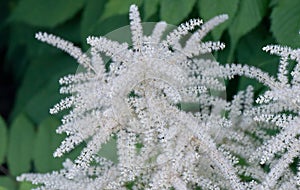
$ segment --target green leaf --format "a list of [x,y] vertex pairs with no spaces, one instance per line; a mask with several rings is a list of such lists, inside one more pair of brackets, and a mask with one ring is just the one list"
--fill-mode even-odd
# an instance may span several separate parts
[[269,8],[270,6],[271,8],[277,5],[279,0],[270,0],[269,4]]
[[6,125],[4,121],[0,115],[0,166],[3,162],[6,154],[7,146],[7,130]]
[[[7,61],[5,66],[5,70],[12,70],[12,74],[15,76],[15,80],[21,80],[25,74],[27,70],[28,65],[33,61],[40,58],[40,56],[47,55],[54,53],[61,53],[61,51],[46,44],[41,42],[34,38],[35,34],[40,28],[30,26],[23,23],[19,23],[17,24],[11,25],[10,30],[8,44]],[[79,29],[80,25],[76,19],[73,19],[60,26],[55,28],[48,31],[50,33],[59,34],[61,37],[76,43],[81,41]],[[53,62],[52,65],[57,63]],[[35,75],[39,73],[33,74]]]
[[7,188],[0,186],[0,190],[9,190]]
[[171,24],[178,24],[187,18],[187,17],[192,10],[196,0],[161,0],[160,2],[161,10],[160,8],[160,13],[161,19]]
[[59,92],[59,85],[58,81],[54,78],[53,78],[42,88],[36,93],[35,93],[33,97],[27,101],[27,104],[24,110],[26,113],[34,122],[39,123],[43,120],[50,115],[49,110],[54,105],[63,97]]
[[[270,55],[269,53],[262,51],[262,48],[267,45],[275,43],[275,39],[271,37],[271,36],[267,28],[263,25],[260,25],[243,37],[238,44],[237,49],[237,54],[238,62],[240,63],[258,67],[260,66],[261,62],[267,61],[277,57],[277,56]],[[269,67],[270,71],[273,70],[271,66]],[[276,73],[271,73],[274,74]]]
[[0,176],[0,185],[2,188],[3,186],[5,190],[7,189],[8,190],[16,190],[17,188],[17,184],[12,178],[5,176]]
[[21,0],[18,4],[11,17],[12,21],[20,21],[34,26],[45,27],[54,27],[60,24],[73,17],[83,6],[85,1],[83,0],[63,0],[65,1],[57,0],[44,1],[38,0]]
[[67,55],[60,53],[56,53],[60,51],[54,48],[50,47],[46,44],[41,44],[45,47],[52,48],[55,52],[48,51],[48,53],[37,57],[32,61],[26,71],[26,73],[21,85],[18,90],[14,108],[12,114],[12,118],[22,112],[26,112],[36,123],[40,123],[45,117],[49,116],[49,109],[63,97],[63,96],[59,94],[59,84],[58,82],[59,78],[69,73],[74,73],[78,65],[72,58]]
[[145,20],[149,19],[152,15],[156,13],[159,3],[159,0],[144,0],[144,7],[143,5],[144,11],[144,20]]
[[34,162],[36,170],[39,172],[45,173],[53,170],[57,170],[61,169],[63,160],[63,158],[55,158],[53,157],[53,153],[60,144],[60,142],[64,139],[65,135],[60,135],[55,132],[56,128],[59,126],[60,122],[56,119],[52,117],[49,117],[44,120],[41,123],[38,127],[37,138],[36,136],[35,147],[33,157]]
[[23,115],[20,115],[13,121],[9,131],[9,139],[7,159],[8,161],[8,166],[11,174],[14,176],[20,175],[21,173],[28,172],[30,169],[30,164],[32,156],[32,152],[34,143],[35,135],[34,128],[33,124],[29,121],[27,117]]
[[300,37],[299,33],[300,29],[300,1],[290,0],[279,0],[277,4],[274,8],[271,15],[272,22],[271,23],[271,30],[273,34],[277,40],[280,44],[287,45],[293,47],[300,47]]
[[237,0],[199,0],[198,3],[198,9],[201,16],[204,20],[207,20],[215,16],[222,14],[227,14],[229,17],[229,19],[215,28],[216,29],[213,29],[212,33],[214,40],[219,40],[224,30],[227,29],[228,25],[231,23],[234,18],[235,14],[237,10],[239,1]]
[[[278,57],[262,51],[262,47],[266,46],[266,45],[275,43],[275,39],[271,38],[267,28],[261,24],[260,26],[256,28],[252,31],[243,37],[239,42],[237,48],[237,60],[239,63],[246,64],[250,66],[254,66],[261,69],[266,72],[274,76],[275,76],[277,72],[278,62],[279,61]],[[254,91],[257,93],[266,87],[262,84],[253,79],[250,79],[245,77],[241,77],[239,81],[238,90],[245,90],[248,85],[252,85],[254,87]]]
[[30,190],[37,187],[38,186],[33,184],[29,182],[24,181],[26,182],[21,182],[18,190]]
[[250,31],[256,26],[257,26],[262,19],[266,13],[268,5],[268,0],[242,0],[244,1],[240,1],[237,13],[232,23],[229,28],[229,33],[231,40],[231,51],[229,57],[229,61],[231,61],[235,48],[240,38],[246,34]]
[[139,6],[142,4],[142,0],[108,0],[105,6],[104,12],[101,18],[103,20],[109,17],[122,14],[126,14],[130,11],[129,10],[130,5],[135,4],[138,6]]
[[83,147],[84,143],[83,143],[77,147],[72,151],[70,153],[66,153],[63,157],[57,158],[53,158],[53,153],[59,146],[66,136],[65,134],[56,134],[56,128],[61,124],[56,118],[52,117],[48,117],[42,121],[38,127],[37,135],[34,148],[33,157],[34,166],[38,172],[44,173],[52,171],[61,169],[63,161],[67,158],[74,159],[79,155]]
[[11,25],[9,29],[10,29],[8,44],[8,48],[7,52],[6,57],[8,61],[5,64],[5,69],[10,70],[11,70],[15,80],[21,80],[24,75],[24,71],[26,68],[28,61],[28,57],[30,56],[28,52],[30,50],[27,46],[27,44],[32,44],[34,48],[35,46],[30,42],[36,41],[34,38],[34,29],[31,27],[22,23],[18,23],[20,24]]
[[91,35],[92,30],[99,19],[103,11],[105,3],[105,1],[93,0],[88,0],[84,9],[82,18],[81,23],[81,36],[83,44],[86,44],[86,38],[90,35]]
[[[80,23],[81,15],[77,15],[77,16],[69,20],[63,24],[56,27],[52,29],[49,29],[48,33],[51,33],[60,36],[60,37],[73,43],[78,46],[81,42]],[[45,43],[40,43],[40,41],[34,38],[33,39],[43,45],[45,45]],[[42,29],[38,28],[39,31]],[[34,34],[33,36],[35,36]],[[36,31],[35,32],[36,34]]]
[[[94,29],[93,30],[93,35],[102,35],[102,36],[107,34],[108,33],[112,32],[112,31],[120,28],[121,27],[128,25],[128,16],[124,15],[117,15],[107,18],[108,19],[98,21]],[[107,27],[102,27],[105,26]]]

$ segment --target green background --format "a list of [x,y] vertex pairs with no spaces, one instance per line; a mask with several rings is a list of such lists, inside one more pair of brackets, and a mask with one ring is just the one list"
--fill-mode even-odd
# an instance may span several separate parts
[[[54,130],[59,124],[60,115],[50,116],[49,109],[62,97],[59,93],[58,79],[65,74],[75,72],[77,67],[76,62],[66,54],[35,39],[34,34],[39,31],[49,32],[64,38],[87,50],[86,37],[90,35],[104,35],[113,30],[129,24],[128,11],[130,4],[134,3],[139,6],[143,22],[155,22],[164,20],[171,24],[176,25],[191,18],[202,18],[206,21],[216,15],[226,13],[230,18],[207,36],[207,40],[219,40],[226,43],[226,49],[213,55],[223,64],[234,62],[256,66],[273,75],[277,72],[277,66],[278,58],[261,51],[262,47],[268,44],[279,44],[294,47],[300,47],[300,1],[296,0],[50,0],[1,0],[0,6],[0,122],[0,189],[21,190],[31,189],[32,185],[28,183],[17,183],[14,178],[24,172],[47,172],[61,168],[61,163],[65,157],[75,158],[79,150],[74,151],[62,158],[56,159],[52,158],[52,153],[62,140],[65,135],[57,135]],[[237,77],[227,83],[227,98],[230,99],[239,90],[245,89],[247,85],[252,84],[255,88],[256,95],[265,89],[262,85],[251,80],[241,77]],[[109,154],[108,151],[102,151],[104,155]]]

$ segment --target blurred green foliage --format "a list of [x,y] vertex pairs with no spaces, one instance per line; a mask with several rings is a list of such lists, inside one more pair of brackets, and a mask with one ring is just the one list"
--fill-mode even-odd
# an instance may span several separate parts
[[[17,183],[14,178],[22,172],[46,172],[59,169],[64,158],[53,158],[52,153],[65,136],[56,134],[55,129],[59,124],[60,115],[50,117],[48,111],[62,97],[59,93],[58,79],[65,74],[75,72],[77,68],[76,62],[67,55],[54,48],[35,40],[34,34],[39,31],[45,31],[62,37],[87,50],[88,48],[85,42],[86,37],[90,35],[104,35],[113,30],[128,24],[128,9],[130,4],[134,3],[139,6],[143,22],[164,20],[171,24],[176,25],[191,18],[199,17],[207,20],[216,15],[227,13],[230,18],[211,33],[208,38],[225,42],[228,48],[215,54],[216,59],[222,63],[235,62],[256,66],[274,75],[277,69],[277,58],[261,51],[262,47],[268,44],[280,44],[295,47],[300,47],[300,1],[290,0],[50,0],[1,0],[0,5],[0,51],[1,55],[0,66],[0,109],[2,117],[0,117],[0,189],[18,190],[26,190],[32,188],[32,184],[24,183]],[[228,82],[227,96],[228,100],[238,90],[245,89],[248,84],[254,85],[257,94],[264,89],[259,83],[245,78],[236,78]],[[99,154],[113,159],[116,151],[110,148],[115,146],[115,140],[113,139],[107,143]],[[78,153],[78,149],[65,157],[75,157]]]

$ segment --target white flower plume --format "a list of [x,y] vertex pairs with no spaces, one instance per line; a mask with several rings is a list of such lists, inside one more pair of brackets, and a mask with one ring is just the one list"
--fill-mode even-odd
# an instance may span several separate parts
[[[68,114],[63,117],[61,126],[57,128],[57,133],[66,133],[67,136],[53,155],[59,157],[85,141],[86,145],[74,162],[67,160],[62,170],[46,174],[22,174],[17,180],[27,180],[40,185],[37,189],[143,189],[150,190],[173,189],[180,190],[201,188],[202,189],[298,189],[300,174],[298,169],[295,175],[287,168],[299,154],[299,111],[300,99],[299,86],[300,58],[299,49],[295,50],[278,46],[266,46],[263,50],[281,56],[277,79],[257,68],[239,64],[230,64],[222,65],[206,56],[210,52],[223,49],[225,45],[220,42],[202,42],[203,38],[215,27],[227,19],[228,15],[219,15],[204,23],[199,19],[192,19],[167,33],[167,23],[158,22],[149,36],[144,35],[140,16],[137,6],[131,5],[129,15],[132,44],[122,43],[103,37],[89,36],[86,41],[91,47],[89,53],[84,53],[73,44],[51,34],[37,33],[36,38],[63,50],[75,58],[85,71],[65,76],[60,79],[61,93],[70,95],[50,109],[50,113],[55,114],[63,110],[69,110]],[[225,86],[219,78],[231,79],[234,75],[238,75],[256,79],[267,87],[268,91],[259,96],[255,105],[253,88],[249,86],[245,91],[239,91],[229,103],[214,92],[224,92]],[[103,145],[110,140],[116,141],[118,161],[114,163],[97,155]],[[290,75],[287,69],[288,59],[294,59],[297,63]],[[281,129],[279,133],[272,136],[265,131],[271,128]],[[264,169],[263,164],[270,164],[270,172]],[[108,63],[104,61],[103,56],[112,58]]]

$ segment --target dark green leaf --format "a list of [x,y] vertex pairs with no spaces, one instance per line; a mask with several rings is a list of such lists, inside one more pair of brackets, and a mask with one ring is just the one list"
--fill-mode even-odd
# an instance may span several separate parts
[[159,0],[144,0],[144,18],[142,19],[146,20],[155,13],[156,13],[159,3]]
[[62,23],[71,18],[82,8],[84,4],[84,0],[75,0],[77,1],[69,0],[63,0],[65,1],[57,0],[44,1],[38,0],[20,0],[20,1],[13,13],[11,19],[14,21],[21,21],[31,25],[43,27],[54,27]]
[[14,176],[20,175],[21,173],[28,172],[30,169],[30,164],[32,156],[32,152],[35,138],[34,126],[33,125],[28,119],[27,117],[23,115],[19,115],[13,122],[10,128],[9,133],[9,139],[7,159],[8,161],[8,166],[11,174]]
[[83,16],[81,22],[81,36],[83,44],[86,44],[86,37],[90,35],[91,35],[92,30],[95,26],[101,15],[103,11],[105,3],[105,1],[93,0],[88,0],[84,9]]
[[0,115],[0,166],[3,163],[7,148],[7,130],[6,125],[4,121]]
[[[10,29],[7,54],[6,55],[7,60],[8,60],[5,65],[5,69],[8,70],[12,71],[15,80],[20,80],[24,75],[24,71],[26,68],[28,61],[28,57],[31,55],[27,52],[31,50],[26,46],[35,40],[34,37],[34,29],[24,24],[20,23],[20,24],[11,26]],[[32,46],[35,47],[37,46]]]
[[109,17],[122,14],[126,14],[130,11],[129,10],[130,5],[135,4],[138,6],[139,6],[142,4],[142,0],[108,0],[105,6],[104,12],[101,18],[103,20]]
[[[59,53],[58,54],[56,49],[51,47],[51,48],[57,52],[54,54],[48,51],[49,54],[40,56],[35,58],[30,64],[26,71],[26,73],[22,83],[18,91],[16,99],[15,106],[12,113],[12,117],[15,117],[18,113],[26,111],[29,116],[37,123],[40,123],[45,117],[49,115],[49,109],[63,97],[59,93],[59,86],[58,82],[59,78],[67,74],[75,72],[78,65],[72,58],[66,55]],[[42,46],[48,47],[47,43]]]
[[[263,47],[269,44],[274,44],[275,40],[271,38],[269,33],[264,26],[260,25],[260,26],[256,28],[248,34],[242,38],[238,44],[237,49],[237,58],[239,63],[245,64],[257,67],[265,71],[274,76],[277,72],[278,61],[278,57],[262,51],[262,47]],[[259,83],[255,80],[246,78],[247,77],[241,77],[239,83],[238,90],[245,90],[248,85],[252,85],[257,93],[264,88],[263,84]]]
[[34,185],[29,182],[21,182],[19,186],[19,189],[17,190],[29,190],[33,189],[37,187],[37,185]]
[[227,14],[230,18],[219,26],[216,27],[212,32],[213,37],[215,40],[219,40],[223,32],[233,20],[238,6],[238,0],[199,0],[198,3],[198,9],[201,16],[204,20],[207,20],[215,16],[222,14]]
[[299,33],[300,29],[300,1],[290,0],[279,0],[277,4],[273,10],[271,16],[272,22],[271,26],[271,30],[273,33],[278,42],[284,45],[286,45],[294,47],[300,47],[300,37]]
[[161,7],[160,12],[161,19],[171,24],[178,24],[187,18],[187,17],[192,10],[196,0],[161,0],[160,3]]
[[[40,30],[40,28],[34,27],[29,26],[23,23],[19,23],[10,27],[10,31],[8,49],[7,58],[8,60],[5,66],[7,70],[11,70],[13,74],[17,80],[22,79],[29,64],[30,64],[30,60],[34,60],[39,59],[41,55],[45,55],[49,56],[49,54],[61,52],[55,48],[51,47],[48,45],[39,41],[34,37],[36,32]],[[49,33],[60,34],[62,37],[75,43],[81,41],[79,29],[79,24],[77,20],[73,19],[63,25],[51,30]]]
[[16,190],[17,188],[17,184],[12,178],[5,176],[0,176],[0,186],[3,187],[8,190]]
[[[108,33],[112,32],[112,31],[124,26],[128,25],[128,16],[126,15],[118,15],[107,18],[108,19],[98,21],[96,25],[93,30],[93,35],[105,35]],[[104,26],[106,27],[103,27]]]
[[0,186],[0,190],[9,190],[7,188]]
[[[258,67],[262,64],[260,63],[266,61],[276,58],[278,56],[273,56],[266,52],[262,51],[262,48],[267,45],[275,43],[275,39],[271,37],[270,33],[269,33],[267,27],[266,29],[263,25],[259,25],[259,26],[249,33],[242,38],[241,39],[237,47],[237,54],[238,62],[240,63]],[[270,65],[270,71],[272,70],[272,66],[277,66],[275,65]],[[276,73],[271,73],[274,74]]]
[[50,115],[49,110],[50,108],[54,106],[54,104],[58,103],[61,98],[63,98],[63,97],[59,92],[59,86],[58,82],[59,81],[54,78],[53,78],[42,88],[36,93],[34,95],[31,99],[28,100],[26,106],[24,110],[28,115],[34,122],[39,123],[43,120]]
[[269,7],[273,7],[277,5],[279,0],[270,0],[269,5]]
[[237,13],[232,23],[229,28],[229,33],[231,40],[231,52],[229,56],[230,60],[232,56],[239,39],[244,35],[250,31],[256,26],[257,26],[264,16],[266,12],[268,5],[268,0],[242,0],[244,1],[240,1]]
[[[48,33],[51,33],[56,35],[77,45],[78,46],[77,44],[81,43],[80,23],[79,19],[81,19],[81,15],[76,15],[76,17],[75,17],[70,20],[69,20],[62,25],[60,25],[52,29],[49,29]],[[37,39],[34,38],[34,40],[40,43]],[[39,31],[41,30],[39,27]],[[41,44],[46,45],[42,43],[41,43]]]
[[37,137],[36,137],[34,153],[33,154],[33,158],[35,166],[38,172],[43,172],[41,173],[49,172],[53,170],[56,170],[61,169],[63,160],[63,158],[55,158],[53,157],[53,153],[60,144],[60,142],[64,139],[65,135],[62,135],[56,134],[55,130],[60,125],[59,121],[52,117],[49,117],[42,121],[42,122],[38,127]]

